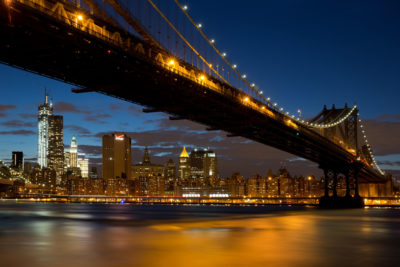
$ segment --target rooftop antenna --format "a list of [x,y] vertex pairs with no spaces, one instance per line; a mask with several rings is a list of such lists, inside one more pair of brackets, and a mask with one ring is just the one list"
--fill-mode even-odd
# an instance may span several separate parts
[[49,103],[48,102],[48,96],[47,91],[45,86],[45,104]]

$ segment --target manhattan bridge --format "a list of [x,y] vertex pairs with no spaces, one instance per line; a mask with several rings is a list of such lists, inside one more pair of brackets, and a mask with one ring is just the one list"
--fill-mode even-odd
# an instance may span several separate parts
[[75,93],[97,92],[144,106],[143,112],[164,112],[170,114],[170,120],[187,119],[208,126],[207,130],[224,130],[229,136],[240,136],[287,152],[318,164],[325,174],[325,197],[337,197],[338,175],[345,176],[346,198],[358,197],[361,185],[367,190],[373,185],[384,191],[390,179],[377,165],[356,105],[338,108],[325,106],[317,116],[309,120],[289,113],[268,97],[266,92],[248,80],[245,74],[239,72],[238,66],[230,62],[226,53],[217,47],[214,39],[209,38],[202,29],[202,25],[195,22],[190,15],[188,7],[174,0],[0,0],[0,62],[8,65],[71,84]]

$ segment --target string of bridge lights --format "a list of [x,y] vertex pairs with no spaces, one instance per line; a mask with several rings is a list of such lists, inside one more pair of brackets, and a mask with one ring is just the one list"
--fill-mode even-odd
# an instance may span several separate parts
[[303,122],[307,125],[313,128],[317,128],[321,129],[334,127],[345,121],[355,110],[357,107],[357,105],[354,105],[345,116],[341,118],[334,122],[331,122],[327,124],[316,124],[307,122]]
[[[364,141],[366,145],[371,158],[373,162],[373,166],[375,166],[378,171],[381,175],[384,175],[384,173],[378,165],[372,152],[372,150],[367,138],[364,128],[364,127],[360,118],[358,119],[360,126],[361,130]],[[357,114],[358,116],[360,115],[358,114]]]
[[[356,109],[358,105],[354,105],[348,112],[345,116],[333,122],[326,124],[322,124],[312,123],[304,120],[299,116],[292,115],[288,112],[284,112],[283,107],[278,107],[278,104],[271,101],[270,97],[264,97],[262,90],[257,89],[255,83],[251,83],[246,79],[248,75],[239,73],[237,64],[232,64],[228,61],[227,57],[227,53],[219,51],[215,45],[215,39],[210,39],[207,37],[202,29],[203,25],[202,23],[196,23],[189,14],[187,5],[181,5],[178,0],[174,0],[177,5],[182,11],[184,14],[199,32],[215,51],[223,60],[238,76],[239,78],[263,100],[264,100],[267,105],[283,115],[288,117],[294,120],[298,123],[306,126],[312,128],[324,129],[334,127],[344,122]],[[382,176],[384,173],[377,164],[374,156],[365,133],[364,127],[361,123],[361,119],[359,119],[361,129],[363,137],[374,165],[379,172]]]
[[188,5],[181,5],[179,1],[175,0],[175,2],[189,20],[209,44],[222,59],[238,76],[245,84],[263,100],[265,101],[267,105],[279,112],[283,114],[288,116],[290,115],[288,112],[284,113],[283,108],[279,108],[276,103],[272,103],[270,99],[263,96],[263,91],[257,89],[255,83],[251,83],[246,79],[248,75],[242,74],[237,70],[238,66],[237,64],[233,64],[228,61],[226,52],[221,52],[215,45],[215,39],[211,39],[207,37],[202,29],[200,29],[204,26],[200,23],[196,23],[189,14],[187,10],[188,10]]
[[174,0],[177,5],[182,11],[184,14],[199,32],[215,51],[225,62],[238,76],[241,80],[261,98],[270,107],[274,109],[283,115],[288,117],[294,120],[298,123],[313,128],[317,128],[321,129],[334,127],[346,120],[352,113],[357,107],[356,105],[342,118],[328,124],[321,124],[311,123],[306,121],[301,118],[284,111],[283,107],[278,107],[278,103],[273,103],[269,97],[265,97],[262,90],[257,89],[255,83],[251,83],[246,79],[248,75],[239,73],[237,69],[238,65],[236,64],[232,64],[228,61],[226,52],[221,52],[215,45],[215,39],[208,38],[202,29],[203,25],[201,22],[196,24],[188,12],[188,6],[180,4],[179,0]]

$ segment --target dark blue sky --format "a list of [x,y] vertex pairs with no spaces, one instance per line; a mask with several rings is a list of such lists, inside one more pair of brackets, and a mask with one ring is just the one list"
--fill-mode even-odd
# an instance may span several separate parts
[[[211,38],[215,38],[217,47],[222,51],[226,51],[231,62],[239,65],[240,72],[246,73],[249,81],[254,82],[270,97],[292,113],[301,108],[304,117],[311,117],[319,112],[324,104],[340,106],[357,103],[362,118],[367,121],[366,130],[371,144],[385,169],[400,169],[400,109],[399,105],[400,63],[400,3],[396,1],[234,1],[221,0],[214,1],[180,1],[189,6],[188,12],[196,21],[202,23],[204,32]],[[36,158],[36,116],[38,104],[43,101],[43,87],[48,88],[54,100],[57,113],[64,115],[65,133],[65,144],[75,134],[84,152],[90,153],[94,159],[101,151],[101,133],[112,130],[129,132],[134,140],[134,162],[140,161],[143,146],[148,145],[154,161],[163,164],[169,156],[176,161],[181,145],[211,147],[220,155],[220,173],[225,176],[237,170],[247,175],[257,172],[265,174],[268,168],[277,169],[283,161],[292,173],[318,172],[313,164],[298,160],[293,156],[240,138],[226,139],[224,133],[203,131],[206,127],[189,122],[168,121],[165,114],[143,114],[140,107],[95,93],[77,95],[70,92],[71,86],[0,64],[0,159],[10,159],[12,150],[23,150],[27,158]]]

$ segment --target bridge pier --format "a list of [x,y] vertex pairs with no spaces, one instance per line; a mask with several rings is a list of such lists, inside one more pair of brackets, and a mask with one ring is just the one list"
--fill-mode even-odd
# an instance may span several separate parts
[[[359,196],[358,183],[358,174],[361,167],[357,164],[352,163],[347,166],[327,165],[329,166],[320,166],[324,171],[325,180],[324,181],[325,192],[324,196],[320,198],[319,205],[322,208],[360,208],[364,206],[363,199]],[[345,185],[346,187],[344,196],[338,196],[338,175],[341,174],[345,176]],[[352,196],[351,192],[350,179],[350,172],[354,182],[354,195]]]

